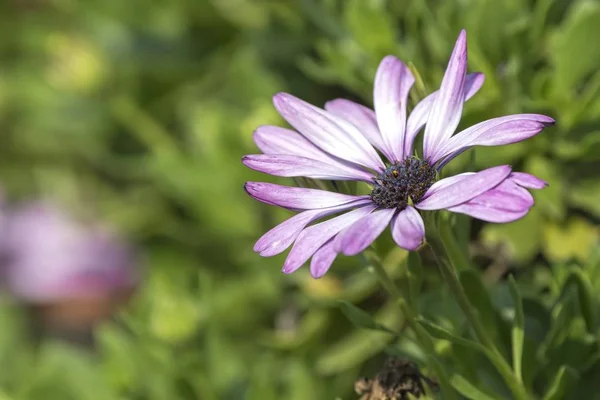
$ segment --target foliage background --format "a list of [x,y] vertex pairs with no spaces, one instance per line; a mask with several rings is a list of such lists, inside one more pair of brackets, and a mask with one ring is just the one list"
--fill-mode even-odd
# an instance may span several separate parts
[[[400,328],[403,319],[386,300],[358,258],[341,258],[326,277],[315,282],[304,269],[289,277],[279,273],[284,256],[264,260],[252,252],[253,241],[288,214],[249,199],[241,188],[245,180],[274,180],[242,167],[241,155],[257,152],[250,135],[260,124],[283,124],[271,105],[271,95],[285,90],[318,105],[334,97],[349,97],[370,105],[372,79],[379,60],[388,53],[415,63],[429,91],[438,85],[457,34],[462,27],[468,29],[469,69],[487,74],[484,87],[466,107],[462,125],[509,113],[541,112],[555,117],[557,126],[524,143],[467,153],[449,166],[458,172],[474,162],[476,169],[504,162],[548,180],[551,187],[536,193],[536,206],[525,219],[505,226],[474,222],[460,232],[491,295],[485,323],[501,340],[515,313],[503,277],[513,271],[523,295],[526,315],[526,379],[535,393],[544,394],[561,372],[574,378],[563,398],[600,398],[592,388],[600,373],[599,335],[595,314],[600,305],[600,256],[598,252],[600,209],[600,70],[600,2],[592,0],[409,0],[174,0],[167,2],[152,0],[6,0],[0,3],[0,180],[10,201],[44,195],[62,200],[75,213],[111,221],[140,245],[147,261],[147,276],[130,305],[97,329],[97,351],[93,353],[50,339],[35,348],[26,338],[23,311],[4,305],[0,314],[0,399],[354,399],[352,387],[357,376],[374,374],[387,353],[408,355],[419,363],[423,355],[408,342],[381,332],[354,327],[341,313],[336,299],[345,299],[373,313],[387,327]],[[448,297],[434,265],[424,259],[421,312],[457,335],[465,335],[461,315]],[[506,390],[476,355],[441,339],[437,346],[441,359],[473,384],[506,395]],[[405,254],[382,239],[390,271],[402,280]],[[486,292],[471,293],[477,303],[486,304]]]

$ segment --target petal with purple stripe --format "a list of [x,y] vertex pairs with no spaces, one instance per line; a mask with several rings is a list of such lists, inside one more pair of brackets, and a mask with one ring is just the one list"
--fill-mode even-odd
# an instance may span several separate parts
[[531,137],[539,133],[546,127],[554,124],[554,120],[547,116],[536,114],[517,114],[492,119],[484,121],[462,131],[451,138],[440,146],[435,153],[431,156],[430,161],[434,163],[447,156],[451,156],[473,146],[493,146],[504,145],[519,142]]
[[375,112],[367,107],[346,99],[336,99],[325,103],[325,110],[339,117],[344,119],[355,126],[367,139],[370,143],[378,149],[383,152],[385,147],[383,140],[378,127]]
[[351,124],[341,124],[339,118],[323,110],[286,93],[278,93],[273,99],[275,107],[282,116],[305,137],[321,149],[334,156],[376,170],[384,167],[382,160],[367,139]]
[[467,202],[454,207],[449,207],[449,211],[466,214],[476,218],[490,222],[501,223],[510,222],[523,217],[534,204],[534,199],[528,191],[514,182],[511,178],[512,174],[504,182],[492,189],[474,198]]
[[491,207],[513,212],[516,212],[531,208],[535,202],[531,194],[525,189],[517,185],[508,178],[497,186],[468,201],[468,203]]
[[423,199],[415,206],[419,209],[426,210],[437,210],[455,206],[468,201],[500,184],[510,173],[512,169],[508,166],[496,166],[465,177],[448,185],[440,182],[436,187],[432,186],[426,193]]
[[523,217],[528,213],[529,209],[525,209],[520,211],[508,211],[503,209],[499,209],[480,204],[468,202],[457,206],[449,208],[448,210],[456,213],[460,213],[468,215],[474,218],[493,223],[506,223],[518,220]]
[[312,277],[316,279],[321,278],[328,271],[338,254],[334,247],[334,239],[330,239],[327,243],[320,248],[315,253],[312,257],[310,265],[310,272]]
[[331,219],[312,226],[305,229],[301,232],[294,244],[284,264],[283,269],[283,273],[291,273],[299,268],[322,246],[334,236],[364,216],[372,212],[376,207],[373,205],[367,205]]
[[408,206],[394,217],[391,224],[392,236],[394,240],[400,247],[411,251],[415,250],[421,246],[425,239],[425,229],[423,219],[417,210],[413,206]]
[[466,177],[476,174],[473,172],[467,172],[455,175],[443,179],[434,183],[428,190],[425,194],[423,199],[434,194],[438,191],[449,186],[466,178]]
[[438,95],[432,106],[425,129],[424,142],[424,155],[426,159],[431,160],[431,158],[437,151],[453,134],[460,121],[465,97],[464,89],[466,77],[467,59],[467,43],[465,30],[462,30],[459,36],[453,51],[447,68],[444,75]]
[[265,203],[295,210],[302,210],[324,208],[331,207],[359,200],[366,200],[369,196],[355,196],[315,189],[284,186],[270,183],[258,182],[247,182],[244,187],[247,193],[254,198]]
[[309,210],[300,213],[288,219],[270,230],[261,237],[256,243],[254,247],[254,251],[260,253],[261,256],[268,257],[279,254],[287,249],[294,241],[306,226],[315,221],[324,217],[354,208],[364,206],[370,203],[370,200],[364,200],[323,209]]
[[324,162],[308,158],[288,155],[278,155],[261,154],[257,155],[247,155],[242,158],[243,164],[254,170],[276,176],[287,177],[299,177],[299,176],[316,179],[343,180],[356,180],[371,181],[372,175],[364,171],[343,166],[344,165],[334,165]]
[[530,189],[542,189],[548,186],[547,182],[530,174],[521,172],[514,172],[510,174],[510,179],[520,186]]
[[368,247],[383,231],[389,223],[395,213],[395,209],[382,209],[365,216],[347,228],[336,237],[335,244],[336,250],[340,251],[344,254],[349,256],[358,254]]
[[[432,106],[437,98],[439,91],[435,91],[420,101],[414,108],[408,117],[405,141],[404,146],[405,150],[404,154],[409,155],[413,152],[413,143],[416,136],[421,129],[427,122]],[[484,74],[477,72],[475,73],[467,74],[464,88],[465,96],[465,101],[469,100],[474,95],[475,95],[482,86],[484,82],[485,78]]]
[[403,160],[404,156],[404,140],[406,125],[406,105],[409,92],[415,80],[410,70],[404,63],[394,56],[386,56],[380,63],[376,74],[374,86],[374,105],[378,126],[385,145],[384,153],[392,163]]
[[282,127],[265,125],[258,127],[254,132],[253,137],[257,146],[264,154],[281,155],[293,155],[328,162],[334,158],[331,155],[327,154],[297,132]]

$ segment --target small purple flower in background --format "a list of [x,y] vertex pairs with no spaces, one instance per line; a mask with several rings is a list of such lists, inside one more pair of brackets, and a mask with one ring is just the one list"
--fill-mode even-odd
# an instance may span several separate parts
[[[272,126],[261,126],[254,133],[255,143],[264,154],[244,156],[243,163],[250,168],[276,176],[336,180],[365,181],[373,187],[369,195],[356,196],[314,189],[282,186],[268,183],[247,182],[244,189],[253,197],[263,202],[300,212],[263,235],[253,248],[263,256],[274,256],[293,246],[283,266],[283,273],[294,272],[312,257],[309,271],[317,279],[325,274],[338,254],[355,255],[366,249],[390,223],[393,238],[399,246],[408,250],[415,250],[424,242],[425,234],[424,222],[418,210],[428,211],[445,209],[487,221],[500,223],[513,221],[525,216],[535,202],[527,189],[540,189],[546,186],[545,182],[531,175],[512,171],[508,165],[494,167],[476,173],[468,172],[437,181],[438,171],[455,157],[473,146],[495,146],[518,142],[533,136],[554,123],[552,118],[537,114],[519,114],[490,119],[453,135],[460,121],[464,102],[473,96],[483,84],[484,76],[480,73],[466,74],[467,56],[466,33],[463,29],[457,40],[439,90],[420,101],[407,119],[406,102],[415,79],[405,64],[393,56],[384,57],[378,68],[374,85],[374,110],[344,99],[329,101],[323,110],[283,92],[273,97],[276,110],[298,131]],[[414,156],[413,143],[416,136],[424,126],[423,160]],[[344,214],[310,226],[316,220],[339,213]],[[383,162],[377,150],[387,158],[388,164]]]
[[137,260],[133,251],[109,231],[98,225],[85,225],[73,219],[59,208],[49,203],[29,203],[5,211],[0,231],[0,255],[6,290],[22,303],[44,307],[43,317],[57,323],[78,326],[88,326],[110,315],[116,306],[128,297],[140,280]]

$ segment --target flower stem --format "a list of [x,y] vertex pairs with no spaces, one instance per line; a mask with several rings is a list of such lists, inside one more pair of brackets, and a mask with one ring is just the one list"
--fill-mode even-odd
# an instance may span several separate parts
[[433,235],[428,241],[440,270],[442,276],[448,285],[455,299],[462,310],[468,322],[474,331],[480,343],[489,350],[489,358],[503,378],[513,394],[515,399],[520,400],[524,400],[531,399],[526,389],[521,381],[515,374],[508,363],[502,355],[488,333],[478,317],[475,309],[470,302],[460,281],[456,272],[456,268],[448,254],[443,242]]
[[440,386],[445,399],[456,400],[456,395],[451,386],[449,378],[443,367],[435,357],[435,352],[434,343],[431,337],[427,332],[416,320],[416,313],[413,311],[408,302],[402,295],[385,269],[378,256],[372,251],[367,251],[362,253],[367,264],[371,267],[383,287],[391,296],[393,300],[400,308],[405,318],[408,325],[413,331],[420,346],[424,351],[430,367],[434,372],[440,382]]

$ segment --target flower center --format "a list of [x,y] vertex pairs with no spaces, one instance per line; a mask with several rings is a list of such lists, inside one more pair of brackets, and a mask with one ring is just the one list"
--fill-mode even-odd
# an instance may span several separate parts
[[404,209],[409,203],[409,198],[414,203],[418,202],[435,181],[436,175],[435,169],[425,160],[420,160],[414,157],[410,157],[396,164],[392,165],[373,178],[373,189],[370,195],[371,200],[380,207],[385,208],[393,208]]

